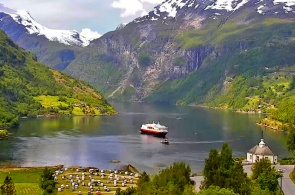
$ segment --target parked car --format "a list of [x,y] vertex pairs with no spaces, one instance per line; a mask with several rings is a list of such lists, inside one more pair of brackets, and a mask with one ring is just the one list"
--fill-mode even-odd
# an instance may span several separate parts
[[279,168],[277,171],[281,173],[285,172],[282,170],[284,169]]

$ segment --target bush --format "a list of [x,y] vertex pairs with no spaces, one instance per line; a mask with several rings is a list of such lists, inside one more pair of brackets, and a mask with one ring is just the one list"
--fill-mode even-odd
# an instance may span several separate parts
[[295,161],[294,158],[290,157],[288,158],[283,158],[279,160],[279,163],[282,165],[295,165]]
[[147,54],[149,53],[144,52],[140,52],[139,56],[138,57],[138,61],[140,66],[145,66],[145,67],[150,65],[151,63],[151,59],[149,55]]
[[186,63],[186,60],[181,57],[178,57],[174,59],[173,64],[175,66],[182,66],[186,65],[187,61]]
[[41,176],[41,187],[44,191],[44,194],[50,194],[54,192],[55,186],[56,183],[55,183],[53,175],[54,175],[54,171],[50,169],[46,168],[45,168]]
[[0,130],[0,137],[7,137],[9,133],[7,130]]

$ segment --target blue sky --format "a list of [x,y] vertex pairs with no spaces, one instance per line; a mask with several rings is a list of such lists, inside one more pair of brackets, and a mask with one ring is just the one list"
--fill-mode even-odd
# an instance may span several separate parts
[[1,0],[0,3],[3,3],[6,7],[17,10],[24,10],[29,11],[32,17],[41,24],[49,28],[60,29],[67,29],[71,30],[74,29],[80,31],[84,28],[89,28],[102,34],[115,29],[120,24],[129,22],[153,9],[153,7],[165,0]]

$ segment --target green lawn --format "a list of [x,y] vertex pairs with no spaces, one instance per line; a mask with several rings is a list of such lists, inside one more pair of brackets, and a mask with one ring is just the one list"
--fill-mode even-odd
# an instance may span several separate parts
[[25,168],[3,168],[1,169],[0,170],[0,183],[2,183],[7,175],[10,175],[14,183],[16,191],[16,194],[27,195],[38,195],[42,194],[42,191],[40,187],[39,188],[40,179],[43,169],[39,168],[33,168],[29,169]]
[[0,169],[0,182],[4,181],[5,177],[9,174],[11,177],[14,183],[39,183],[41,174],[42,174],[43,169],[34,168],[30,169],[24,168],[8,168],[6,169]]
[[39,184],[35,183],[15,183],[16,193],[16,194],[25,195],[40,195],[42,194],[42,190],[40,189]]

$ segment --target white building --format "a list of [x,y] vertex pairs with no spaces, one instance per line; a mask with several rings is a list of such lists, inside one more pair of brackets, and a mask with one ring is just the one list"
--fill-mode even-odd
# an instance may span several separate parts
[[268,146],[267,147],[263,139],[261,139],[260,143],[252,148],[247,152],[247,161],[253,163],[260,160],[260,159],[265,158],[269,159],[272,164],[277,164],[277,159],[278,161],[277,155],[274,154]]

